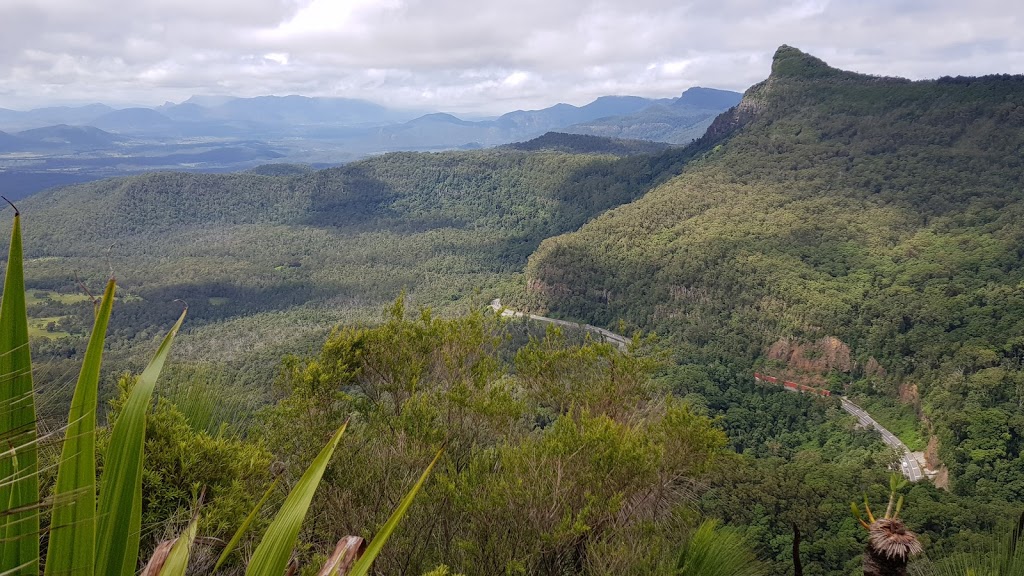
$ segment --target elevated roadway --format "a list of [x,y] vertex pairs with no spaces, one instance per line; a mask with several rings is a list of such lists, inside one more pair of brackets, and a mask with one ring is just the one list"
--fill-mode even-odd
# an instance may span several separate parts
[[[884,442],[901,454],[900,465],[901,471],[911,482],[915,482],[925,477],[920,464],[903,442],[873,419],[867,412],[845,397],[840,397],[842,409],[855,416],[862,425],[874,429],[881,435]],[[626,352],[631,341],[623,336],[602,328],[587,324],[583,324],[525,313],[502,307],[499,299],[495,299],[490,303],[491,308],[504,317],[527,318],[532,320],[570,328],[581,329],[599,336],[605,341],[615,344],[621,352]]]

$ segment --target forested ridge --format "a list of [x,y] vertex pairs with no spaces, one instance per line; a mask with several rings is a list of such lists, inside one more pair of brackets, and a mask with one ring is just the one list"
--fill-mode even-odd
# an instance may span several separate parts
[[[337,168],[219,175],[156,173],[58,189],[24,200],[26,273],[33,354],[46,361],[36,376],[44,425],[58,427],[68,399],[67,376],[81,357],[94,310],[83,292],[114,272],[119,279],[102,390],[116,415],[134,380],[122,376],[187,301],[190,316],[151,412],[146,457],[143,549],[186,525],[199,486],[209,489],[199,528],[210,551],[230,536],[277,473],[290,486],[343,421],[351,427],[324,479],[295,555],[303,566],[319,563],[345,534],[372,535],[439,448],[444,449],[433,478],[376,564],[381,574],[679,574],[681,553],[704,518],[722,520],[719,538],[741,535],[763,574],[793,571],[794,527],[801,533],[803,575],[857,574],[866,536],[849,510],[852,500],[884,501],[894,455],[832,400],[782,392],[752,382],[755,367],[856,396],[894,432],[948,468],[948,490],[923,481],[906,488],[902,517],[924,545],[923,574],[949,555],[985,548],[1024,505],[1024,287],[1021,191],[1024,162],[1024,78],[1004,76],[915,82],[843,72],[790,47],[782,47],[766,81],[753,87],[693,145],[678,148],[560,133],[492,151],[387,154]],[[638,334],[629,355],[574,334],[502,320],[483,310],[495,296],[514,306]],[[213,557],[205,552],[192,570],[209,570]]]
[[[1024,498],[1024,379],[1020,339],[1024,326],[1024,232],[1021,203],[1024,178],[1024,77],[945,78],[921,82],[866,76],[837,70],[791,47],[778,50],[769,79],[748,90],[738,108],[719,117],[705,138],[709,149],[678,176],[635,202],[601,215],[576,232],[546,240],[532,257],[527,271],[531,302],[539,309],[608,324],[620,321],[660,333],[673,342],[678,362],[702,372],[709,362],[724,362],[740,372],[765,359],[770,345],[781,340],[812,343],[831,335],[850,348],[851,365],[810,371],[841,392],[902,398],[925,436],[934,436],[942,463],[949,467],[951,491],[962,496],[1019,505]],[[774,365],[791,370],[784,357]]]

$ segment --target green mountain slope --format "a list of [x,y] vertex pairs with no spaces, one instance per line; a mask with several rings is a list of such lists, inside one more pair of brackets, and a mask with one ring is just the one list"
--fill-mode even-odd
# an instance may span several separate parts
[[[959,491],[985,491],[1015,500],[1024,500],[1024,423],[1018,408],[1024,404],[1024,340],[1024,189],[1024,77],[947,78],[921,82],[866,76],[837,70],[795,49],[783,46],[776,54],[769,79],[749,90],[738,108],[718,118],[699,144],[706,152],[680,175],[633,203],[608,212],[576,232],[545,241],[530,260],[527,285],[535,308],[608,325],[618,320],[671,335],[686,359],[722,358],[746,367],[782,337],[807,342],[834,335],[850,346],[857,367],[840,376],[857,390],[896,394],[898,388],[932,423]],[[874,357],[889,375],[862,369]]]
[[[386,155],[334,169],[284,176],[159,173],[99,182],[42,193],[19,206],[26,215],[26,240],[30,287],[76,293],[75,271],[92,285],[114,270],[129,295],[113,328],[121,337],[148,339],[150,330],[182,299],[190,303],[190,327],[210,335],[197,341],[196,351],[218,357],[277,343],[293,342],[304,333],[316,338],[341,319],[375,318],[381,304],[407,289],[414,301],[443,309],[487,303],[473,294],[482,288],[495,295],[514,288],[528,257],[545,237],[576,229],[599,212],[639,197],[658,181],[679,170],[688,152],[679,149],[632,157],[540,151],[496,150],[443,154],[403,153]],[[41,318],[63,318],[62,331],[81,333],[92,319],[86,305],[64,306],[52,302],[37,311]]]

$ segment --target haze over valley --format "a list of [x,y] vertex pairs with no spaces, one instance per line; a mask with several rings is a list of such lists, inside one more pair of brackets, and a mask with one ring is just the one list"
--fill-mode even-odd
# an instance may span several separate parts
[[704,88],[690,88],[678,97],[659,99],[607,95],[581,107],[561,103],[541,110],[508,112],[496,118],[470,121],[448,114],[386,108],[366,101],[340,98],[312,98],[299,96],[243,98],[223,97],[193,97],[179,104],[168,103],[156,108],[112,108],[103,104],[18,111],[0,109],[0,185],[10,189],[9,196],[16,199],[53,186],[157,170],[177,170],[197,172],[230,172],[272,164],[298,164],[281,170],[332,166],[374,154],[403,150],[417,151],[485,148],[534,138],[550,131],[639,139],[682,145],[699,138],[715,116],[740,101],[740,93]]

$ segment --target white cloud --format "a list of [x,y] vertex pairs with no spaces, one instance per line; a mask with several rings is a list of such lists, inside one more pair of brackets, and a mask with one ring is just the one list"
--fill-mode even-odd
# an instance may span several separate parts
[[272,53],[268,53],[263,55],[264,59],[275,63],[284,66],[288,64],[289,60],[289,56],[287,53],[276,52]]
[[0,106],[29,107],[61,101],[159,104],[166,100],[183,100],[193,93],[290,94],[361,97],[392,105],[460,112],[493,112],[546,106],[561,101],[580,104],[607,93],[663,97],[675,95],[693,84],[741,90],[767,76],[772,51],[783,42],[804,49],[837,66],[864,72],[920,78],[945,74],[1024,73],[1024,38],[1018,32],[1024,24],[1024,3],[1003,0],[783,0],[517,0],[79,0],[0,0],[0,87]]

